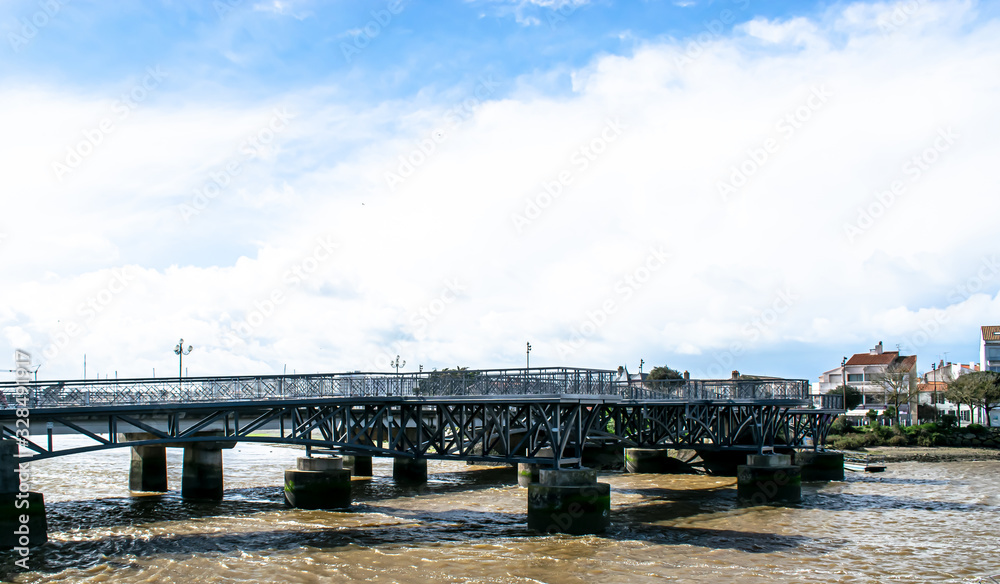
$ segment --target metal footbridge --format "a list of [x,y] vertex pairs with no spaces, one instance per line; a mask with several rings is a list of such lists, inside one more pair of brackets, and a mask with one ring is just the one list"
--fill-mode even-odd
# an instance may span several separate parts
[[[760,452],[772,447],[811,448],[822,442],[839,410],[812,408],[808,380],[764,379],[631,381],[610,370],[571,368],[535,368],[488,370],[450,370],[415,373],[348,373],[295,375],[46,381],[0,384],[0,428],[3,438],[19,440],[24,461],[128,446],[250,442],[304,445],[307,449],[357,455],[507,462],[546,462],[557,467],[579,465],[586,445],[616,443],[628,447]],[[67,446],[52,437],[65,434],[86,437]]]

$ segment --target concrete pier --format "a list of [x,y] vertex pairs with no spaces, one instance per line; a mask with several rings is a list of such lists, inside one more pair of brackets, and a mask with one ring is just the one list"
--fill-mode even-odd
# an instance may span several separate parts
[[22,489],[21,485],[30,486],[30,475],[24,475],[25,471],[30,473],[30,465],[20,466],[17,456],[18,452],[18,443],[14,440],[0,440],[0,549],[15,549],[14,562],[27,557],[30,552],[29,547],[47,543],[47,522],[43,494]]
[[182,479],[182,497],[196,499],[219,500],[223,499],[223,465],[222,448],[213,444],[198,444],[184,446],[183,472]]
[[603,533],[610,523],[610,484],[598,483],[596,469],[548,469],[544,468],[539,471],[539,482],[528,485],[527,511],[529,528],[541,532],[557,532],[578,535]]
[[740,505],[760,505],[796,503],[801,501],[801,468],[792,464],[791,455],[774,454],[770,455],[747,455],[747,464],[738,466],[737,500]]
[[625,450],[625,470],[630,473],[675,474],[688,474],[694,472],[689,465],[678,459],[670,456],[671,451],[666,449],[629,448]]
[[712,476],[726,476],[733,477],[738,476],[738,468],[746,463],[748,453],[744,450],[715,450],[699,449],[695,451],[702,458],[705,471]]
[[306,509],[339,509],[351,506],[351,470],[343,468],[343,459],[337,455],[333,457],[298,457],[297,462],[297,469],[287,469],[284,474],[284,491],[285,501],[288,506]]
[[427,459],[421,458],[395,457],[393,464],[393,478],[397,483],[414,485],[427,483]]
[[132,446],[131,451],[131,459],[129,477],[129,487],[130,491],[151,492],[168,492],[166,447],[162,446]]
[[[518,485],[522,487],[528,487],[528,484],[539,482],[539,472],[541,468],[547,468],[551,467],[551,463],[546,466],[536,463],[517,463],[518,481]],[[553,450],[549,446],[538,450],[537,456],[541,458],[550,458],[554,456]]]
[[537,483],[539,479],[539,465],[531,463],[517,463],[518,485],[522,487],[527,487],[533,483]]
[[795,452],[793,463],[801,467],[801,481],[806,482],[835,481],[841,481],[845,480],[844,458],[843,453],[835,452],[813,451],[804,450]]
[[346,455],[342,456],[344,466],[351,469],[353,476],[369,477],[373,475],[373,458],[370,456]]
[[600,471],[619,471],[625,469],[625,448],[621,444],[615,443],[586,443],[582,452],[582,462],[583,466]]

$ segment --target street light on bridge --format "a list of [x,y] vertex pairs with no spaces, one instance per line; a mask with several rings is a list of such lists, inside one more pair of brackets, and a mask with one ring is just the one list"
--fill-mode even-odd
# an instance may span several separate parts
[[397,375],[399,372],[399,368],[405,366],[406,362],[405,360],[400,361],[400,357],[401,356],[397,355],[395,361],[390,361],[390,366],[395,368]]
[[530,369],[530,352],[532,348],[530,342],[526,342],[526,369]]
[[188,355],[193,350],[193,346],[189,344],[186,350],[183,345],[183,338],[181,338],[179,342],[175,347],[174,351],[179,357],[179,378],[181,378],[183,373],[183,368],[182,364],[184,355]]

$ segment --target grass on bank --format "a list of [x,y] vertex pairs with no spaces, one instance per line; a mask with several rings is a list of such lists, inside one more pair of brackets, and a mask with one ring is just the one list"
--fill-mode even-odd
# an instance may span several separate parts
[[959,428],[955,416],[945,415],[941,421],[903,427],[878,425],[868,426],[852,426],[847,424],[843,417],[838,418],[832,426],[825,444],[839,450],[858,450],[866,447],[889,446],[918,446],[923,447],[946,446],[956,434],[972,433],[978,436],[988,433],[988,429],[980,424],[971,424],[965,427]]

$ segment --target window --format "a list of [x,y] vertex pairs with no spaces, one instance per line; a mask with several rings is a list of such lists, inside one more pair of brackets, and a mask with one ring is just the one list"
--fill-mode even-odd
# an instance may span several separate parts
[[865,379],[863,374],[848,374],[848,382],[861,382]]
[[1000,361],[1000,347],[990,346],[992,347],[987,347],[987,360],[992,361]]
[[962,410],[961,413],[961,420],[967,422],[971,421],[971,412],[968,410]]

